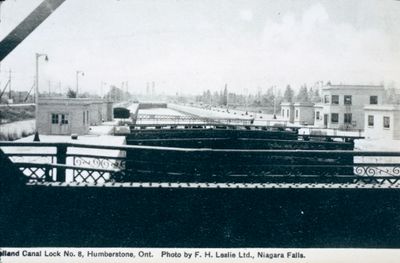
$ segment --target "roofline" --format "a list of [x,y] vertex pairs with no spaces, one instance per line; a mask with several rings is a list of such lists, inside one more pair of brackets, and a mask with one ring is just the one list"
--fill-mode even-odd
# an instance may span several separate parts
[[322,87],[322,90],[335,89],[356,88],[361,89],[373,89],[371,88],[378,89],[384,89],[384,86],[382,85],[364,85],[358,84],[354,85],[338,84],[330,84],[332,85],[327,85]]
[[396,104],[382,104],[380,105],[370,105],[366,106],[363,108],[364,110],[373,111],[400,111],[400,105]]

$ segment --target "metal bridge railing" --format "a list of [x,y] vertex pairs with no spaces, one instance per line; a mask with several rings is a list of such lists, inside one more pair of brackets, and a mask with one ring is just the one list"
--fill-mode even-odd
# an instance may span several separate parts
[[[7,148],[37,147],[37,149],[46,149],[51,148],[55,152],[44,151],[40,153],[24,153],[7,150],[6,154],[14,163],[30,180],[40,182],[71,182],[95,184],[133,182],[147,183],[151,182],[160,183],[275,183],[311,184],[321,183],[358,184],[381,184],[396,185],[400,183],[400,152],[333,150],[267,150],[183,148],[148,146],[107,146],[65,143],[42,143],[34,142],[30,143],[0,142],[0,146],[3,150]],[[125,153],[127,157],[89,154],[80,154],[68,153],[69,148],[82,148],[118,150]]]

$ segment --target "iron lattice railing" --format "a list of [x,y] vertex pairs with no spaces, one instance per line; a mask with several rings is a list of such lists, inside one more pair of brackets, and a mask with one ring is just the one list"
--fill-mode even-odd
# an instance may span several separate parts
[[[80,167],[73,170],[73,182],[90,182],[97,183],[106,182],[112,180],[112,175],[115,171],[124,171],[126,161],[124,157],[97,156],[89,155],[83,155],[73,154],[72,157],[74,167]],[[104,169],[106,170],[91,170],[86,168],[97,168]],[[110,173],[107,169],[113,169]]]
[[[199,149],[146,146],[105,146],[64,143],[19,143],[1,142],[0,147],[4,148],[11,147],[45,147],[55,149],[54,153],[6,153],[14,163],[31,181],[44,182],[71,182],[95,184],[102,184],[116,182],[192,183],[196,182],[213,183],[282,183],[305,184],[328,183],[349,184],[384,184],[393,185],[400,184],[400,152],[383,152],[336,150],[329,151],[313,150],[247,150]],[[86,148],[103,150],[105,149],[121,151],[122,156],[113,156],[89,154],[80,154],[66,153],[69,148]]]
[[211,118],[195,116],[166,115],[144,114],[139,114],[136,118],[136,124],[147,124],[145,125],[151,124],[164,124],[168,123],[177,125],[178,124],[240,124],[247,125],[251,124],[251,118]]

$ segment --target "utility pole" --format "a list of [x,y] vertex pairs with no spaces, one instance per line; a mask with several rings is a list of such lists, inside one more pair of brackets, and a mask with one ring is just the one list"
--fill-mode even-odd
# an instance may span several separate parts
[[245,88],[245,107],[246,115],[248,115],[247,107],[248,101],[248,90],[249,89]]
[[34,141],[39,141],[38,124],[38,120],[39,96],[39,58],[43,56],[45,59],[45,61],[48,61],[48,57],[47,54],[43,54],[37,53],[35,54],[36,70],[36,74],[35,97],[35,105],[36,103],[35,112],[36,126],[36,130],[35,134]]
[[273,88],[274,102],[273,100],[274,105],[272,106],[274,106],[273,113],[274,111],[273,115],[273,119],[276,119],[276,86],[273,86]]
[[103,83],[105,82],[101,81],[100,84],[100,97],[103,98]]
[[84,72],[79,70],[77,70],[76,73],[76,98],[78,98],[79,86],[79,75],[84,76]]
[[225,86],[225,90],[224,91],[226,90],[226,106],[228,113],[229,111],[229,110],[228,107],[229,109],[228,98],[229,97],[228,94],[229,94],[228,90],[227,86],[228,87],[226,82]]
[[51,82],[52,81],[48,80],[48,90],[49,98],[51,95]]
[[11,78],[12,72],[10,68],[9,73],[9,98],[10,102],[12,98],[11,95],[12,97],[11,90]]

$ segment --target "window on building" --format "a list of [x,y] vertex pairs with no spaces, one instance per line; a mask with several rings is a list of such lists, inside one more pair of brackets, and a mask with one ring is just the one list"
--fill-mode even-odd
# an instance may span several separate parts
[[351,124],[352,122],[352,114],[350,113],[345,113],[344,116],[344,123],[347,124]]
[[287,117],[289,117],[289,109],[287,109]]
[[344,105],[351,105],[352,103],[352,96],[350,95],[345,95],[344,98]]
[[320,113],[318,110],[316,113],[316,120],[320,120]]
[[370,96],[370,104],[378,104],[378,96]]
[[61,114],[61,124],[68,124],[68,114]]
[[339,96],[337,95],[332,95],[332,104],[338,105],[339,103]]
[[339,114],[337,113],[331,113],[331,123],[338,123],[339,121]]
[[87,123],[89,124],[89,111],[87,111],[86,115],[87,119]]
[[58,114],[53,114],[51,115],[52,117],[52,121],[51,119],[52,124],[58,124],[59,120],[58,118]]
[[85,119],[86,115],[85,117],[85,111],[83,111],[83,124],[85,124],[85,123],[86,117]]
[[373,127],[374,125],[374,116],[372,115],[368,115],[368,125],[369,127]]
[[329,95],[325,95],[324,98],[324,103],[329,104]]
[[299,112],[297,108],[295,112],[296,118],[298,118]]
[[390,117],[384,116],[383,119],[383,127],[386,128],[390,128]]

